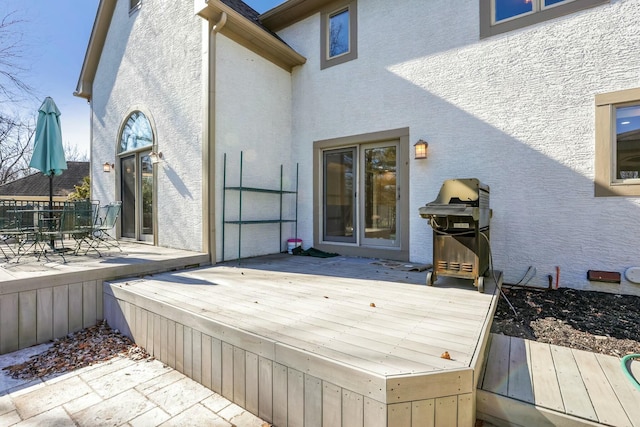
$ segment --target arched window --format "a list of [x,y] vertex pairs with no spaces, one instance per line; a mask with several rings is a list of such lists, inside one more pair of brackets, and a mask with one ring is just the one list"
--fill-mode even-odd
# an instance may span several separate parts
[[124,153],[130,151],[134,151],[144,147],[153,145],[153,133],[150,122],[144,114],[139,111],[134,111],[129,117],[124,125],[120,139],[119,153]]

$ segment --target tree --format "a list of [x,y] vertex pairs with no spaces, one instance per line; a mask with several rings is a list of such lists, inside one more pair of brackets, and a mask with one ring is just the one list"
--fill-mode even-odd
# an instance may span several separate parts
[[22,34],[19,25],[22,21],[16,18],[15,12],[11,12],[0,18],[0,183],[5,183],[27,175],[31,172],[28,164],[33,150],[31,142],[35,131],[35,121],[34,117],[25,119],[12,109],[24,96],[28,97],[32,95],[32,88],[22,79],[22,74],[28,70],[23,64],[24,58],[22,40]]
[[90,180],[90,176],[83,177],[83,182],[80,186],[74,185],[74,191],[68,195],[68,201],[81,200],[85,200],[90,199],[90,187],[91,189]]
[[32,89],[24,80],[21,76],[27,70],[23,63],[24,58],[22,40],[22,33],[19,28],[19,24],[24,21],[16,18],[16,12],[10,12],[0,19],[0,105],[8,101],[14,101],[22,95],[31,95]]
[[31,143],[35,132],[35,124],[33,119],[29,121],[11,118],[0,114],[0,183],[4,183],[12,181],[27,175],[31,172],[28,164],[33,151],[33,147]]

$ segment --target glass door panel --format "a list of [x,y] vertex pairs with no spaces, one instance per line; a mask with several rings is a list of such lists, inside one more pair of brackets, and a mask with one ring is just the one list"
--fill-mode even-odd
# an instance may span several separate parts
[[121,198],[122,202],[121,219],[121,228],[123,237],[132,238],[136,238],[136,224],[135,205],[136,199],[135,195],[136,191],[136,180],[135,155],[121,158],[120,162],[121,168]]
[[362,232],[363,244],[372,245],[397,246],[398,241],[396,232],[397,228],[397,192],[396,188],[397,174],[396,165],[397,151],[397,145],[386,143],[366,146],[362,149],[362,205],[363,223]]
[[323,201],[323,240],[327,241],[355,243],[357,239],[356,222],[356,205],[355,201],[356,177],[356,147],[344,149],[326,151],[323,155],[323,174],[324,178]]
[[153,166],[150,156],[151,151],[144,151],[120,158],[121,174],[121,194],[122,204],[121,221],[122,237],[153,242],[154,225],[153,198]]
[[141,188],[140,187],[141,203],[140,209],[141,215],[140,221],[141,227],[141,233],[140,240],[153,241],[153,165],[151,161],[150,152],[145,152],[140,154],[140,165],[139,169],[141,172],[140,182]]

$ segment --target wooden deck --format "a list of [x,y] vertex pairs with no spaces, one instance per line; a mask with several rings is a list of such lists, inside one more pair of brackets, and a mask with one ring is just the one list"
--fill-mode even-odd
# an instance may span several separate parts
[[60,255],[50,254],[50,261],[43,257],[39,262],[34,255],[27,255],[0,263],[0,354],[11,352],[62,337],[86,327],[94,325],[103,318],[103,281],[186,268],[190,266],[209,264],[209,256],[205,254],[122,241],[121,250],[104,251],[100,258],[94,251],[88,255],[77,256],[66,254],[66,264]]
[[[489,421],[499,426],[594,426],[598,425],[617,426],[640,426],[640,393],[624,375],[618,358],[501,335],[491,334],[491,343],[486,365],[479,387],[477,401],[478,418]],[[640,378],[640,362],[632,362],[631,367],[636,378]]]
[[[424,286],[425,273],[387,267],[374,260],[342,257],[325,259],[276,255],[186,271],[159,274],[151,277],[105,283],[105,315],[111,324],[129,334],[156,357],[266,420],[278,426],[472,426],[475,419],[477,374],[483,363],[489,327],[496,303],[490,283],[486,294],[481,294],[467,281],[443,278],[433,287]],[[440,357],[447,351],[451,359]]]

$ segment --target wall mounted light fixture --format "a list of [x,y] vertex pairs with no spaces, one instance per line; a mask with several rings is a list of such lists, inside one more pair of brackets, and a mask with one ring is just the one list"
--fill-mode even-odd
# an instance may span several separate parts
[[415,144],[414,143],[415,155],[415,159],[423,159],[427,158],[428,148],[428,142],[425,141],[421,139]]
[[103,165],[103,172],[109,173],[110,172],[114,169],[115,165],[113,163],[105,162]]
[[150,156],[151,162],[152,164],[156,164],[160,162],[163,158],[163,156],[162,152],[158,152],[152,151],[149,156]]

